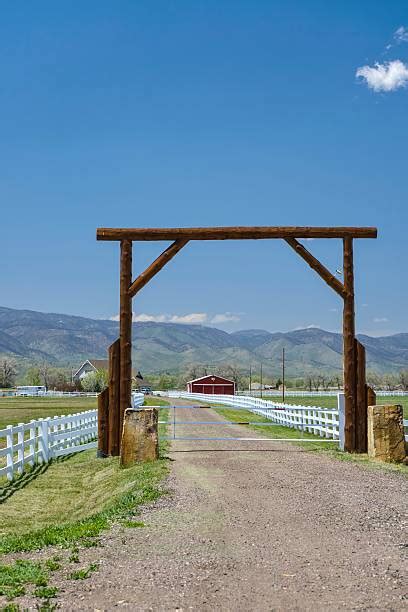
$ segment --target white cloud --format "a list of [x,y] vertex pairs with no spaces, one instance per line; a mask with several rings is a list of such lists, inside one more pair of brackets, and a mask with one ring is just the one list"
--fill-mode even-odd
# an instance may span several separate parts
[[374,323],[382,323],[389,322],[389,319],[386,317],[375,317],[373,320]]
[[385,91],[384,92],[394,91],[402,87],[406,87],[408,84],[408,66],[399,60],[394,60],[383,64],[377,63],[372,67],[367,65],[358,68],[355,75],[365,80],[368,87],[377,92]]
[[140,314],[133,313],[132,318],[133,322],[158,322],[158,323],[167,321],[167,315],[163,314],[156,315],[152,315],[144,313],[140,313]]
[[236,322],[240,321],[240,316],[234,313],[228,312],[225,313],[217,314],[211,319],[211,323],[213,324],[217,324],[229,322]]
[[408,42],[408,29],[403,26],[400,26],[394,33],[393,37],[394,39],[397,43]]
[[201,324],[205,323],[208,319],[208,315],[205,313],[190,313],[192,314],[180,315],[182,316],[176,315],[172,315],[170,318],[170,322],[176,323],[189,324]]
[[[164,313],[160,314],[135,313],[135,311],[132,316],[133,322],[145,322],[168,323],[193,324],[221,324],[241,321],[240,313],[234,313],[230,312],[220,313],[211,316],[206,313],[189,313],[184,315],[168,314]],[[119,314],[110,317],[109,319],[113,321],[119,321]]]
[[[208,315],[205,313],[192,313],[184,315],[178,315],[162,314],[154,315],[143,313],[133,313],[132,318],[133,322],[145,322],[168,323],[195,324],[205,324],[208,320]],[[119,320],[119,315],[110,316],[110,320],[117,321]]]

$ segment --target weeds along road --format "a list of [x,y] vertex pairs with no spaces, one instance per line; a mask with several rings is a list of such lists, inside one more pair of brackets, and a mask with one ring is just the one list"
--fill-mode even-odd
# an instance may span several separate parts
[[[174,442],[171,450],[171,474],[167,484],[173,495],[163,497],[155,506],[145,509],[142,519],[147,527],[139,529],[116,527],[104,537],[104,548],[86,550],[88,562],[101,560],[101,569],[82,583],[66,583],[58,601],[63,609],[109,610],[114,609],[147,610],[401,610],[408,608],[406,565],[408,542],[406,506],[408,479],[402,474],[369,469],[352,463],[342,462],[283,443],[269,442]],[[216,428],[220,435],[242,435],[243,426],[222,425],[223,419],[211,409],[200,411],[200,420],[219,420],[222,426]],[[204,427],[179,425],[179,435],[204,434]],[[198,420],[195,411],[180,410],[179,420]],[[207,431],[213,433],[215,427],[207,426]]]

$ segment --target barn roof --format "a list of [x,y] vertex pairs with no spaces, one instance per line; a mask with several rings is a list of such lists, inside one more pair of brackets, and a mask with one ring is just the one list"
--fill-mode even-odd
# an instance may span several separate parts
[[210,374],[188,381],[187,380],[187,384],[206,380],[213,377],[224,381],[228,383],[235,384],[235,382],[222,376],[215,374]]

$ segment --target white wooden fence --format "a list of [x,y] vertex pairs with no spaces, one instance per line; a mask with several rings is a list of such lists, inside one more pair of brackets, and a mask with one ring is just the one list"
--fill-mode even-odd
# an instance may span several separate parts
[[[338,409],[330,409],[287,404],[246,396],[218,395],[197,394],[180,391],[171,391],[166,393],[167,396],[198,400],[208,403],[221,404],[241,409],[246,409],[262,416],[280,425],[305,431],[319,436],[336,440],[340,440],[339,429],[339,406],[343,394],[338,393]],[[408,443],[408,420],[404,420],[405,439]]]
[[[0,478],[5,477],[12,481],[15,475],[23,473],[27,466],[33,466],[37,464],[46,463],[55,458],[97,447],[97,410],[90,410],[66,416],[64,415],[51,418],[33,420],[28,423],[20,423],[15,426],[10,425],[0,431]],[[132,397],[132,406],[141,406],[144,401],[144,395],[135,393]]]
[[[337,396],[339,392],[343,392],[343,390],[321,390],[317,391],[295,390],[285,390],[285,397],[330,397]],[[271,390],[267,389],[262,391],[253,389],[251,392],[247,391],[242,391],[238,392],[238,395],[249,395],[258,397],[262,394],[263,397],[282,397],[282,390]],[[387,390],[375,389],[376,395],[379,397],[387,397],[391,396],[400,397],[404,397],[408,396],[408,391],[394,390]]]
[[168,392],[169,397],[177,397],[198,400],[208,403],[221,404],[240,409],[245,409],[265,417],[270,420],[280,425],[312,433],[318,436],[339,441],[339,413],[338,409],[332,409],[285,404],[277,402],[247,396],[217,395],[198,394],[183,392]]

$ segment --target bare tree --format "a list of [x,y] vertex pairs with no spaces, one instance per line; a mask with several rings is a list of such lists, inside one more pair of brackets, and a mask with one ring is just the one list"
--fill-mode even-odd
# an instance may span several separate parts
[[42,384],[48,389],[50,382],[51,367],[50,364],[45,361],[43,361],[39,366],[39,371],[41,378]]
[[382,385],[382,378],[377,372],[373,371],[368,371],[366,377],[367,382],[373,389],[380,388]]
[[187,365],[184,373],[180,376],[179,383],[180,387],[184,387],[188,381],[193,380],[202,376],[206,375],[207,372],[205,367],[203,365],[199,364],[192,363]]
[[311,384],[313,388],[316,392],[320,390],[319,389],[321,384],[321,375],[317,373],[313,373],[315,374],[311,374],[310,379],[311,377]]
[[228,363],[224,363],[226,364],[221,364],[218,371],[220,375],[224,377],[234,381],[236,389],[242,388],[243,378],[243,374],[240,368],[239,368],[234,364]]
[[17,374],[17,364],[15,360],[11,358],[5,357],[1,360],[0,369],[0,386],[2,387],[9,388],[13,386],[15,382],[15,378]]
[[404,390],[408,390],[408,370],[401,370],[399,373],[399,381]]
[[398,385],[398,380],[397,376],[391,373],[384,374],[382,378],[382,385],[386,390],[391,391],[396,389]]

